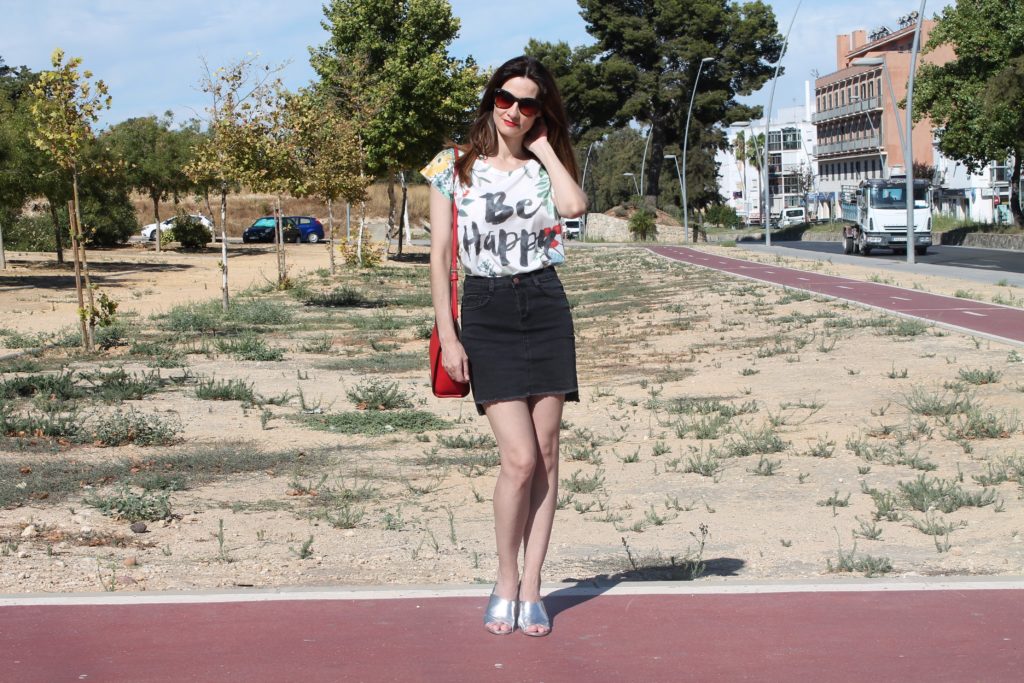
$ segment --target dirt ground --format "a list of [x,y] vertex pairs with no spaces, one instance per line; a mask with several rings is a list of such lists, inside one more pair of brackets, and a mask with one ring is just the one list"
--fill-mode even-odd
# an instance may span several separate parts
[[[906,326],[875,311],[674,264],[632,247],[572,248],[562,277],[574,305],[582,401],[565,406],[560,502],[544,577],[548,581],[689,578],[695,573],[741,580],[844,576],[833,568],[893,575],[1018,575],[1024,572],[1024,371],[1024,349],[926,325]],[[392,359],[427,354],[414,329],[432,316],[421,306],[397,332],[367,341],[344,323],[322,316],[268,334],[273,345],[286,350],[282,361],[238,361],[209,349],[188,352],[187,366],[162,373],[251,382],[262,396],[292,396],[277,406],[199,400],[186,385],[128,403],[137,411],[181,421],[182,439],[172,447],[69,446],[10,437],[0,443],[0,462],[28,470],[55,459],[81,464],[128,459],[140,466],[161,455],[201,448],[294,453],[290,462],[169,493],[173,515],[138,534],[84,501],[105,482],[82,482],[81,491],[0,510],[0,593],[358,584],[437,584],[493,581],[495,568],[490,497],[498,467],[486,422],[467,401],[432,398],[423,367],[386,368],[381,375],[409,395],[415,408],[451,422],[450,428],[423,431],[386,428],[381,436],[315,431],[298,418],[304,413],[352,411],[347,392],[377,375],[370,365],[339,369],[335,361],[372,358],[383,346]],[[118,313],[144,326],[176,306],[219,298],[219,251],[156,254],[140,246],[89,254],[94,282],[121,304]],[[70,267],[55,268],[51,256],[13,253],[0,277],[0,329],[22,333],[54,332],[72,326],[76,306]],[[969,290],[988,302],[1009,288],[926,276],[899,277],[870,268],[785,259],[785,265],[947,294]],[[277,275],[272,248],[231,246],[231,292],[267,291]],[[326,286],[374,284],[372,276],[327,278],[327,246],[288,245],[289,275]],[[77,362],[82,367],[149,371],[146,361],[114,353]],[[926,400],[947,405],[957,396],[971,399],[946,417],[915,408]],[[326,330],[332,335],[331,349],[303,352],[297,347]],[[946,492],[920,510],[914,504],[922,490]],[[702,246],[738,258],[760,258],[735,249]],[[426,267],[420,258],[395,266],[421,273]],[[167,343],[202,345],[200,335]]]

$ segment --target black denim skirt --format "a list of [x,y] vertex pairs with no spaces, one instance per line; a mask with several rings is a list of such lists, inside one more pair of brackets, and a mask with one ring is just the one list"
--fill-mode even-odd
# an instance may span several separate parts
[[532,396],[564,394],[567,401],[579,401],[573,322],[565,292],[554,268],[547,268],[516,276],[490,277],[467,276],[464,280],[462,300],[461,339],[469,359],[471,385],[478,412],[484,415],[483,404]]

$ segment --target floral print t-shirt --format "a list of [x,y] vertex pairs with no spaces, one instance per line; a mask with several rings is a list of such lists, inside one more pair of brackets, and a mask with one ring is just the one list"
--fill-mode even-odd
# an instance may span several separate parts
[[478,158],[471,169],[472,185],[464,188],[454,173],[454,151],[447,149],[439,153],[420,173],[447,198],[452,199],[454,189],[458,210],[458,226],[459,256],[466,274],[488,277],[516,275],[563,263],[565,259],[561,224],[553,202],[550,178],[541,164],[534,158],[514,171],[500,171]]

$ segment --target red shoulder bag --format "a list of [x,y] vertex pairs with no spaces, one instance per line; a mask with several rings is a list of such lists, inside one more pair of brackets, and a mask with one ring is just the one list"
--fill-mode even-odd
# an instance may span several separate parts
[[[451,378],[443,366],[441,359],[442,351],[439,339],[437,326],[435,322],[429,342],[430,372],[431,386],[434,395],[441,398],[461,398],[467,396],[470,390],[470,384],[462,382],[457,382]],[[452,228],[450,278],[451,311],[456,330],[458,332],[458,273],[457,260],[458,238],[457,228],[458,214],[455,189],[455,180],[457,172],[453,165],[452,211]],[[454,157],[458,160],[458,149],[454,148]]]

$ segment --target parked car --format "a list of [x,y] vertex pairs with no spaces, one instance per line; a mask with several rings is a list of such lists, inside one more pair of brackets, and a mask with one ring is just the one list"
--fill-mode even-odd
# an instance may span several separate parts
[[322,241],[325,237],[324,227],[318,219],[308,216],[288,216],[293,221],[299,232],[299,240],[312,244]]
[[[258,219],[242,233],[242,243],[263,242],[275,242],[276,219],[272,216],[265,216]],[[282,217],[282,233],[284,242],[299,242],[300,233],[291,217]]]
[[566,239],[579,239],[581,236],[582,221],[577,218],[575,219],[567,219],[563,220],[563,234]]
[[[156,241],[157,223],[153,223],[143,226],[140,232],[143,238],[150,241]],[[199,222],[210,231],[212,239],[214,235],[214,225],[211,220],[201,214],[190,214],[189,217]],[[177,219],[177,215],[160,222],[160,232],[173,232],[174,225]]]
[[795,225],[807,222],[807,216],[805,208],[801,207],[788,207],[782,211],[781,226],[784,227],[791,225]]
[[[286,216],[281,218],[282,222],[283,240],[287,242],[300,242],[317,243],[324,239],[324,229],[320,221],[315,218],[307,216]],[[242,238],[244,243],[257,242],[275,242],[274,234],[276,223],[274,216],[265,216],[258,219],[248,228],[243,233]]]

